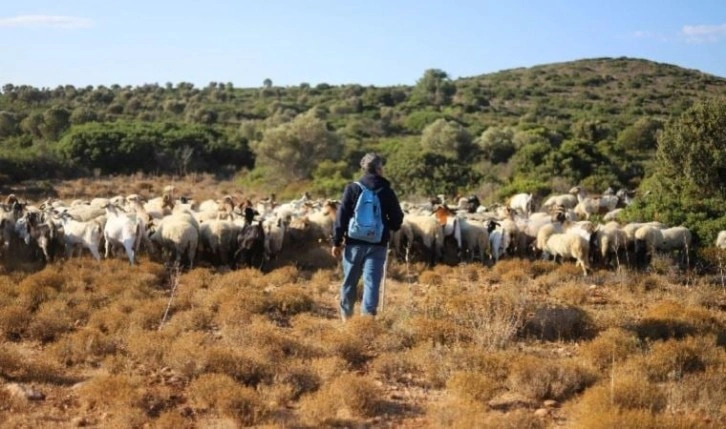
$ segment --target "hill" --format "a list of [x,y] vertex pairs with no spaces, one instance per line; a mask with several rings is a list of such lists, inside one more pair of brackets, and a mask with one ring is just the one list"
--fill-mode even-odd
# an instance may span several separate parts
[[549,190],[578,182],[595,189],[604,186],[638,186],[655,145],[655,136],[665,120],[684,111],[696,100],[726,94],[726,79],[671,65],[630,58],[597,58],[518,69],[453,80],[442,70],[427,70],[415,85],[393,87],[308,85],[279,88],[267,80],[261,88],[237,88],[231,83],[212,82],[202,89],[185,82],[122,87],[118,85],[45,88],[5,84],[0,99],[0,163],[6,184],[25,179],[47,179],[136,172],[184,174],[195,171],[210,171],[229,177],[247,170],[242,183],[251,187],[283,187],[287,184],[312,181],[316,191],[327,195],[355,173],[358,157],[365,150],[380,150],[390,161],[389,175],[403,183],[406,194],[485,192],[521,182],[536,183]]

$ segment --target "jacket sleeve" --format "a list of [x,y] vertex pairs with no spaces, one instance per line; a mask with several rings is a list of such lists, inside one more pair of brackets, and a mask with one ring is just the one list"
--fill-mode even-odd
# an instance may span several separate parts
[[399,230],[403,221],[403,217],[404,215],[401,208],[400,203],[394,191],[390,188],[390,197],[388,207],[388,212],[387,216],[388,222],[388,228],[394,232]]
[[342,244],[350,219],[352,216],[355,209],[356,195],[357,184],[349,183],[344,190],[342,198],[336,214],[336,218],[333,231],[333,246],[339,246]]

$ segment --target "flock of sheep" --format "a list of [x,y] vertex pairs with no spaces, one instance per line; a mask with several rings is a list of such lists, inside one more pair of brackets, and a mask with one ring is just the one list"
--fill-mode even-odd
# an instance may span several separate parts
[[[229,196],[216,200],[198,202],[182,197],[174,197],[174,187],[166,187],[162,196],[147,201],[137,194],[75,201],[48,200],[36,205],[22,203],[13,195],[8,196],[2,206],[0,225],[3,240],[2,259],[28,259],[49,262],[62,256],[67,258],[86,248],[96,260],[100,260],[102,248],[106,258],[123,255],[134,265],[139,251],[146,251],[154,258],[191,267],[200,262],[217,266],[264,268],[267,262],[285,254],[291,259],[312,246],[329,246],[338,203],[331,200],[313,200],[306,192],[301,198],[280,204],[273,197],[256,202],[235,200]],[[447,260],[493,264],[506,257],[573,259],[586,276],[593,266],[614,267],[625,264],[644,269],[655,252],[678,253],[685,264],[694,239],[689,229],[682,226],[669,227],[658,222],[620,224],[615,220],[618,212],[632,201],[632,194],[624,190],[616,192],[609,190],[601,195],[590,195],[576,186],[569,193],[550,197],[534,212],[532,194],[517,194],[504,204],[483,208],[476,197],[462,198],[455,207],[448,206],[442,196],[423,204],[401,202],[405,217],[401,229],[392,235],[390,246],[393,256],[406,261],[423,261],[431,265]],[[718,235],[716,246],[726,249],[726,230]],[[594,223],[590,216],[600,215],[604,223]]]
[[[581,187],[574,187],[566,194],[552,196],[545,200],[538,211],[533,211],[533,194],[522,193],[513,196],[506,203],[484,208],[476,197],[460,198],[455,207],[448,207],[441,195],[427,204],[413,204],[403,203],[406,214],[402,228],[391,238],[394,252],[406,259],[414,252],[421,256],[431,265],[445,258],[444,254],[453,247],[457,259],[468,261],[478,260],[484,263],[495,263],[506,255],[526,258],[571,259],[582,269],[585,276],[594,266],[615,268],[625,264],[640,269],[647,267],[656,252],[679,256],[681,264],[688,264],[689,253],[694,245],[693,234],[685,226],[668,226],[656,221],[622,224],[616,220],[619,212],[633,201],[633,194],[623,189],[616,193],[610,189],[600,195],[588,195]],[[726,230],[717,235],[716,247],[726,248]],[[597,215],[604,223],[594,223],[592,215]],[[415,243],[422,243],[415,251]]]

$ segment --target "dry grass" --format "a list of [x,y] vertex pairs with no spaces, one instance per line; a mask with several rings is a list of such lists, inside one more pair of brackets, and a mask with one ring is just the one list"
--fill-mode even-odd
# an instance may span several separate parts
[[344,374],[328,383],[318,391],[301,399],[301,414],[310,424],[319,425],[326,425],[333,424],[337,421],[371,417],[377,414],[381,409],[382,392],[373,381],[368,378],[352,374]]
[[258,425],[264,422],[269,413],[269,409],[260,399],[253,389],[239,384],[227,375],[210,373],[202,375],[191,382],[188,389],[190,402],[201,413],[215,413],[232,418],[238,423],[245,426]]
[[508,381],[509,389],[534,400],[541,401],[548,399],[563,401],[584,390],[595,382],[599,378],[596,373],[579,363],[571,359],[555,361],[531,356],[522,356],[511,363],[511,371]]
[[601,333],[593,340],[582,345],[580,352],[583,357],[594,366],[601,370],[607,369],[614,365],[622,363],[639,350],[639,341],[634,333],[618,328],[609,328]]

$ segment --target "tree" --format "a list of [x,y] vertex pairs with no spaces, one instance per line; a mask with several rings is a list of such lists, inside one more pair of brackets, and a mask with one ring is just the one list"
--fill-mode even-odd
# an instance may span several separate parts
[[252,147],[257,159],[261,164],[273,167],[276,173],[286,178],[293,180],[309,179],[318,164],[324,160],[338,160],[343,147],[338,136],[327,128],[326,123],[315,116],[315,112],[309,111],[296,117],[292,122],[284,123],[265,132],[261,141],[254,143]]
[[265,78],[263,82],[263,87],[267,89],[269,89],[272,87],[273,83],[271,79],[269,78]]
[[450,104],[453,96],[456,92],[456,87],[449,77],[446,72],[438,69],[429,69],[425,71],[423,76],[418,80],[414,89],[414,99],[420,103],[429,104],[437,106],[442,106]]
[[13,135],[17,132],[18,120],[17,116],[14,113],[5,111],[0,111],[0,137],[8,137]]
[[490,127],[482,133],[477,142],[484,158],[494,164],[507,162],[511,156],[515,153],[516,149],[513,141],[514,133],[512,129],[508,127]]
[[458,123],[450,121],[440,118],[424,128],[421,139],[421,146],[426,151],[434,153],[462,161],[469,161],[473,157],[475,150],[471,137],[466,129]]
[[726,98],[704,100],[695,104],[678,118],[667,123],[659,138],[655,160],[650,169],[646,170],[648,177],[640,188],[653,194],[646,199],[641,199],[628,213],[628,219],[655,219],[670,225],[682,225],[692,228],[702,243],[712,243],[718,231],[726,228],[726,217],[723,210],[726,205]]
[[726,198],[726,99],[712,100],[698,103],[684,113],[679,119],[669,123],[665,128],[658,142],[655,174],[663,180],[669,193],[681,194],[685,193],[695,197],[713,197]]

